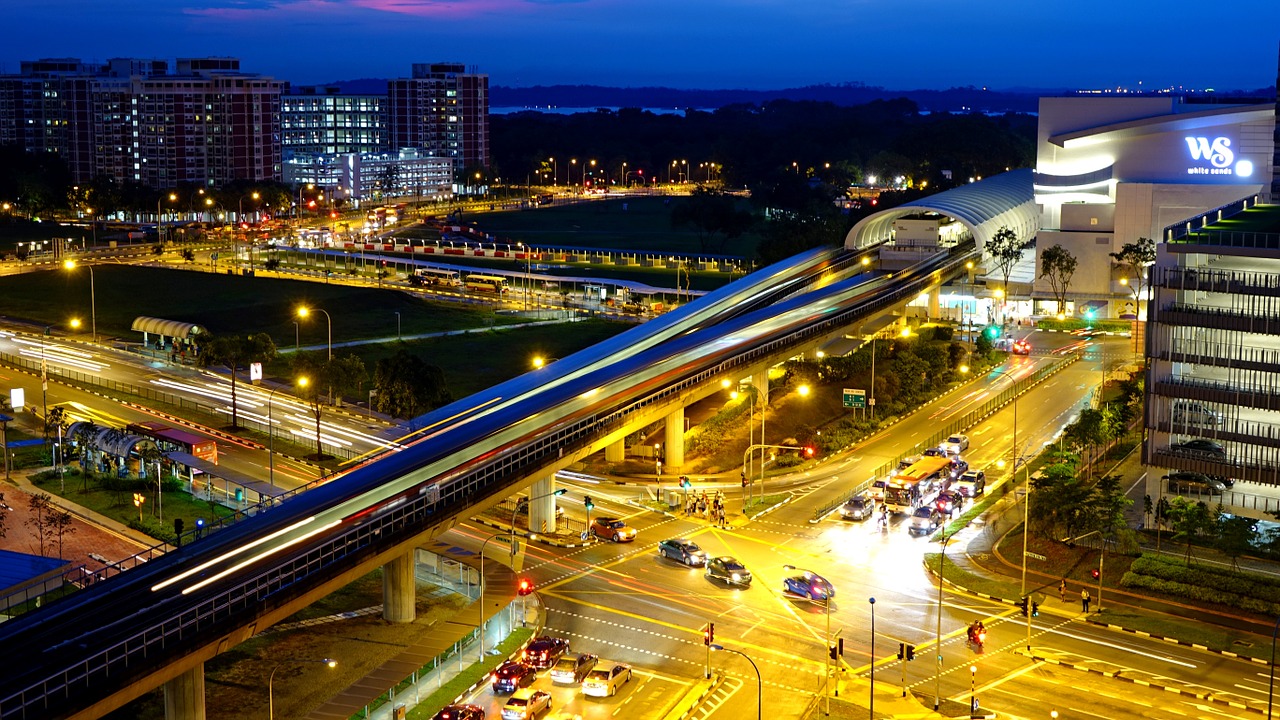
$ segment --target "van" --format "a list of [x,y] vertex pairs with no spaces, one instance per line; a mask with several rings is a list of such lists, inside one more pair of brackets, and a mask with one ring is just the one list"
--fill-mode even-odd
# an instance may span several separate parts
[[1173,403],[1172,422],[1176,425],[1214,426],[1220,425],[1223,418],[1222,414],[1201,403],[1187,400],[1178,400]]

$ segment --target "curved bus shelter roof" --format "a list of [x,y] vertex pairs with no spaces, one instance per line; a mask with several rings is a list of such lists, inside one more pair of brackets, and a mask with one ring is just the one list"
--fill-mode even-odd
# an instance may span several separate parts
[[847,249],[858,249],[894,239],[894,221],[915,215],[935,214],[952,218],[967,227],[980,250],[1002,225],[1012,230],[1023,240],[1030,240],[1038,230],[1039,214],[1034,198],[1032,169],[1022,169],[1004,173],[873,214],[858,222],[850,231],[844,243]]
[[131,329],[134,331],[148,333],[181,339],[187,339],[194,335],[208,332],[204,327],[195,324],[144,316],[137,316],[133,322]]
[[[94,449],[115,457],[127,458],[137,450],[139,445],[155,445],[154,441],[113,428],[100,426],[94,426],[94,431],[89,438],[89,443]],[[79,420],[71,424],[67,429],[65,437],[76,440],[81,428],[90,424]]]

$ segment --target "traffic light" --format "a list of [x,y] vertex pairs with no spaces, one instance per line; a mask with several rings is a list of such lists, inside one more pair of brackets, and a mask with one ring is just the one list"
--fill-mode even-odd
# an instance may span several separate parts
[[704,631],[704,645],[709,646],[713,644],[714,640],[714,623],[708,623]]
[[844,656],[843,655],[843,637],[837,639],[837,652],[840,657]]
[[1029,609],[1028,608],[1028,600],[1026,597],[1022,597],[1017,604],[1021,612],[1024,617],[1028,616]]
[[520,578],[518,585],[518,595],[522,597],[531,594],[533,591],[533,584],[528,578]]
[[682,475],[680,478],[681,487],[684,489],[688,489],[691,488],[691,482],[688,476]]
[[1097,580],[1100,576],[1099,570],[1095,569],[1094,569],[1090,571],[1091,577],[1095,580]]
[[987,327],[984,331],[988,338],[995,340],[999,335],[1000,330],[997,326],[993,325]]
[[1086,309],[1084,314],[1086,320],[1091,321],[1095,320],[1096,314],[1096,309],[1091,307]]
[[183,532],[185,524],[184,518],[175,518],[173,522],[174,526],[174,530],[176,535],[181,536]]
[[838,647],[835,645],[831,645],[829,648],[829,659],[833,661],[837,660]]
[[1038,617],[1038,602],[1031,602],[1031,617]]
[[589,496],[584,496],[584,505],[587,510],[593,509],[594,505],[592,498]]
[[905,658],[908,662],[914,660],[916,647],[913,645],[907,645],[905,649]]
[[804,448],[804,454],[806,458],[812,458],[815,453],[815,448],[811,445],[806,445]]
[[749,482],[746,475],[745,470],[740,472],[741,479],[741,483],[742,487],[746,488],[748,486]]
[[900,642],[897,657],[900,661],[905,658],[906,648],[906,644]]

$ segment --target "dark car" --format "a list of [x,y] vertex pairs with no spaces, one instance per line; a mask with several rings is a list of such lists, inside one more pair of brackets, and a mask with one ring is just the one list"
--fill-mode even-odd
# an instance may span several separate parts
[[980,470],[971,470],[962,474],[958,480],[953,483],[952,488],[958,491],[966,497],[971,498],[983,495],[985,491],[985,472]]
[[1163,477],[1168,483],[1169,491],[1175,493],[1183,493],[1197,495],[1222,495],[1226,489],[1225,484],[1206,475],[1196,472],[1183,471],[1172,473]]
[[924,506],[914,510],[909,520],[908,529],[909,534],[928,534],[934,532],[941,524],[941,515],[934,507]]
[[551,667],[563,656],[569,651],[569,641],[548,636],[542,636],[530,642],[523,652],[523,662],[537,669],[546,669]]
[[731,585],[750,586],[752,575],[741,562],[730,556],[721,556],[707,560],[705,574],[707,578],[720,581]]
[[815,601],[825,602],[830,598],[834,597],[836,591],[829,581],[813,572],[796,568],[788,565],[783,567],[789,573],[784,579],[783,589],[786,594],[803,597]]
[[536,670],[530,665],[512,660],[508,660],[496,669],[493,675],[492,689],[496,693],[506,693],[513,692],[519,688],[531,685],[536,680]]
[[1227,459],[1226,449],[1221,443],[1208,439],[1198,438],[1179,443],[1171,444],[1170,449],[1176,454],[1199,456],[1216,459]]
[[598,661],[598,656],[591,654],[584,653],[575,657],[565,656],[560,659],[551,670],[549,674],[554,683],[579,684],[596,665]]
[[965,497],[962,493],[957,490],[947,490],[938,494],[935,503],[937,510],[944,515],[951,516],[963,508]]
[[459,704],[455,705],[448,705],[442,709],[433,716],[433,720],[484,720],[485,716],[485,712],[481,707],[471,704]]
[[660,542],[658,546],[658,555],[693,567],[705,565],[708,555],[696,543],[682,538],[672,538]]
[[924,450],[923,455],[930,457],[947,457],[948,453],[943,447],[932,447]]
[[875,500],[868,497],[859,496],[851,499],[844,503],[840,508],[840,514],[842,518],[851,520],[860,521],[864,520],[870,517],[875,509]]
[[969,470],[970,466],[968,462],[962,459],[957,458],[953,460],[948,472],[951,480],[954,480],[960,477]]

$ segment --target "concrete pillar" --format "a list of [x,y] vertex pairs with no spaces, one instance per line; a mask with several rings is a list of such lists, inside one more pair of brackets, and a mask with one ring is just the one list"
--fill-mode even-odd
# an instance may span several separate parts
[[415,553],[410,550],[383,565],[383,573],[384,621],[402,623],[412,622],[416,615]]
[[684,434],[685,416],[683,406],[668,415],[665,420],[665,442],[664,447],[665,459],[664,466],[670,468],[669,472],[678,472],[684,462]]
[[536,498],[530,502],[529,523],[529,530],[534,533],[554,533],[557,529],[555,506],[557,497],[550,494],[556,491],[555,477],[553,475],[534,482],[530,488],[529,497]]
[[932,319],[936,319],[940,317],[940,288],[936,287],[929,291],[928,298],[928,317]]
[[767,406],[769,399],[768,370],[766,369],[751,376],[750,382],[755,388],[757,392],[757,403],[762,406]]
[[205,720],[205,681],[203,671],[203,662],[165,683],[164,687],[165,720]]
[[605,451],[605,458],[606,462],[615,463],[623,462],[625,459],[625,437],[617,441],[606,446]]

